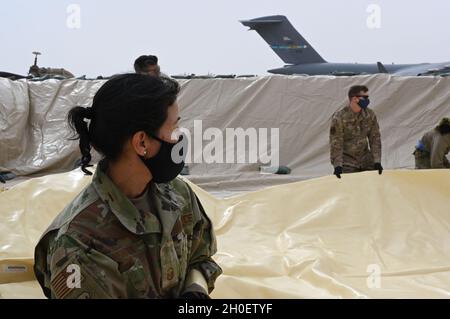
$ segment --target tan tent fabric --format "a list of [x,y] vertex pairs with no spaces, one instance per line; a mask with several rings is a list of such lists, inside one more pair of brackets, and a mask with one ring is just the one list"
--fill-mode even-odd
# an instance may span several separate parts
[[0,170],[9,170],[19,175],[40,174],[65,171],[73,169],[75,161],[80,157],[77,148],[77,142],[69,140],[72,136],[67,124],[67,114],[71,107],[79,105],[86,106],[90,104],[95,93],[105,81],[57,80],[49,80],[41,82],[32,82],[24,80],[13,81],[0,77]]
[[[357,84],[364,84],[370,88],[371,106],[376,113],[380,123],[383,147],[382,162],[385,168],[412,168],[414,164],[412,153],[414,146],[423,133],[431,128],[444,116],[450,116],[450,77],[399,77],[384,74],[346,77],[316,76],[312,77],[292,76],[269,76],[245,79],[205,79],[183,80],[179,102],[182,120],[181,125],[193,131],[194,120],[203,120],[203,130],[214,127],[223,131],[227,128],[280,128],[280,163],[293,169],[290,176],[258,175],[259,164],[214,164],[198,163],[190,164],[190,180],[208,190],[253,190],[261,187],[332,174],[329,158],[328,135],[330,118],[333,112],[346,104],[348,87]],[[89,106],[96,91],[105,81],[87,81],[71,79],[62,81],[52,80],[42,82],[12,81],[0,78],[0,169],[8,169],[20,175],[39,174],[71,170],[79,155],[77,142],[66,140],[70,135],[66,123],[67,112],[74,105]],[[253,151],[257,145],[252,145],[247,151]]]
[[[223,268],[225,274],[219,278],[212,297],[217,298],[418,298],[450,298],[450,170],[436,170],[420,171],[398,170],[385,172],[380,177],[375,171],[345,175],[339,180],[332,176],[278,186],[225,199],[217,199],[196,186],[192,186],[202,202],[216,229],[218,248],[215,258]],[[90,180],[81,173],[74,171],[69,173],[48,176],[30,180],[0,194],[0,296],[4,298],[39,298],[43,296],[36,282],[26,281],[34,246],[40,235],[54,217]]]

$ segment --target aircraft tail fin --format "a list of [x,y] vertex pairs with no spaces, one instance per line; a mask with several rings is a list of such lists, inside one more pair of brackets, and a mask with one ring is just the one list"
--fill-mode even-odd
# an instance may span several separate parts
[[245,26],[249,26],[250,30],[255,30],[270,46],[275,53],[287,64],[319,63],[326,62],[315,50],[298,32],[292,25],[286,17],[281,15],[277,15],[275,16],[269,16],[248,20],[243,20],[239,21]]
[[387,73],[385,74],[389,73],[385,67],[381,62],[377,62],[377,66],[379,73]]

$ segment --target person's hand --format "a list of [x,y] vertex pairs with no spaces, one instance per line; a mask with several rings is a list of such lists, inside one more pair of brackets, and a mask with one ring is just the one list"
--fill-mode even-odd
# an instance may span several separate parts
[[382,163],[374,163],[374,169],[377,170],[378,170],[380,176],[382,174],[383,168],[381,164]]
[[341,173],[342,175],[343,171],[341,166],[338,166],[334,168],[334,173],[332,174],[336,175],[336,177],[340,179],[341,177]]
[[198,284],[195,283],[186,288],[186,290],[180,295],[179,299],[211,299],[210,297],[204,289]]

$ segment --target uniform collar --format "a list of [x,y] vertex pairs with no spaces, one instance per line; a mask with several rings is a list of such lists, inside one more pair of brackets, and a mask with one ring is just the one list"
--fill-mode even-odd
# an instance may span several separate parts
[[176,192],[171,182],[167,183],[159,183],[161,184],[152,183],[150,189],[154,208],[156,209],[162,225],[164,237],[169,237],[175,224],[180,217],[182,208],[184,204],[184,198]]
[[152,214],[141,214],[138,210],[132,203],[105,173],[107,165],[106,160],[102,160],[98,165],[92,180],[92,184],[102,201],[107,205],[123,226],[131,232],[138,235],[149,233],[161,232],[161,227],[157,217]]
[[362,109],[361,112],[357,113],[353,112],[353,110],[352,110],[350,105],[346,105],[348,106],[345,108],[348,114],[350,114],[355,117],[357,117],[361,115],[361,116],[365,117],[368,113],[366,109]]

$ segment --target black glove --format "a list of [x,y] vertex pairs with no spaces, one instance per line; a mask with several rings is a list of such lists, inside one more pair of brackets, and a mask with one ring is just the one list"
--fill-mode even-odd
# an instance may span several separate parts
[[183,299],[211,299],[210,296],[204,293],[199,292],[195,291],[188,291],[190,292],[186,292],[179,296],[181,297],[178,298]]
[[337,178],[341,179],[339,178],[341,178],[341,173],[342,175],[343,171],[341,166],[338,166],[334,168],[334,172],[333,174],[337,176]]
[[382,163],[374,163],[374,169],[377,170],[378,170],[380,176],[382,174],[383,168],[381,164]]

